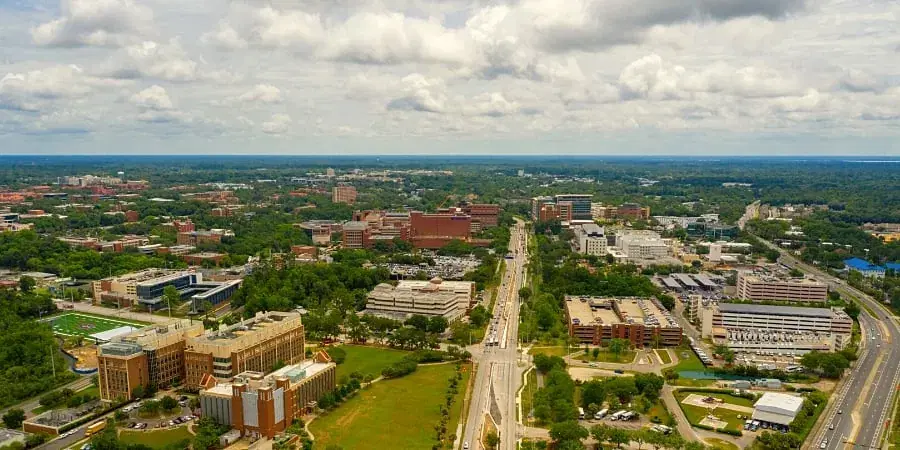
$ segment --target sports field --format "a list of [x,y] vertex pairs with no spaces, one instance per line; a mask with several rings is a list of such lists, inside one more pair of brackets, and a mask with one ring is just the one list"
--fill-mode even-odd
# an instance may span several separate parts
[[66,313],[49,320],[53,330],[57,334],[67,336],[80,336],[87,337],[93,334],[102,332],[125,326],[141,327],[147,324],[141,322],[79,313]]

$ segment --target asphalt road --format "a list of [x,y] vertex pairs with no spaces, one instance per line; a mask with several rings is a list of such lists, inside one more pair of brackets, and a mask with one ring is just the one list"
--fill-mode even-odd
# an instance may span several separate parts
[[[523,282],[523,272],[526,261],[525,250],[525,234],[524,222],[518,221],[511,232],[510,251],[515,257],[506,261],[506,269],[499,287],[493,314],[493,318],[484,342],[475,345],[470,350],[478,366],[471,396],[471,402],[463,435],[463,442],[468,443],[470,449],[481,449],[479,438],[486,414],[490,409],[495,400],[501,414],[501,421],[499,425],[500,449],[515,449],[517,437],[516,396],[523,370],[517,366],[518,355],[517,348],[518,344],[519,306],[518,291]],[[491,334],[491,330],[495,330],[499,343],[495,346],[485,345]]]
[[[838,291],[845,297],[855,298],[868,308],[863,308],[859,318],[864,348],[841,388],[835,395],[834,400],[825,411],[821,419],[823,425],[816,434],[807,440],[804,447],[825,449],[864,448],[877,448],[890,418],[890,413],[900,377],[900,353],[895,342],[900,338],[900,326],[894,316],[876,300],[836,278],[798,260],[783,249],[763,240],[765,244],[782,252],[779,262],[789,267],[795,267],[828,283],[830,289]],[[876,318],[867,311],[874,311]]]

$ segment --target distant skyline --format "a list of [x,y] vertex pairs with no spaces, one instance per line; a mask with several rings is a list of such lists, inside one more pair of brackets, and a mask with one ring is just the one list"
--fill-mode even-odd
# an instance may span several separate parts
[[896,30],[900,3],[875,0],[645,0],[499,0],[223,0],[180,2],[173,0],[0,0],[0,154],[121,154],[472,155],[559,154],[708,156],[741,155],[900,155],[900,34]]

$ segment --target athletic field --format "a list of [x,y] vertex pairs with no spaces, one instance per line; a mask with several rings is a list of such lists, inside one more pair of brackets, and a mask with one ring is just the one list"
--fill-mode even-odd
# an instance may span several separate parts
[[56,334],[68,336],[80,336],[87,337],[93,334],[107,331],[124,326],[132,326],[140,328],[145,325],[144,323],[116,318],[103,317],[78,313],[66,313],[49,320],[53,330]]

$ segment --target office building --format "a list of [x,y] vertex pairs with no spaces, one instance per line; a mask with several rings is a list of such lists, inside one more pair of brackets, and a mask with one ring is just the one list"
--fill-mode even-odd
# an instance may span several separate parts
[[340,185],[332,188],[332,199],[333,203],[355,204],[357,196],[357,191],[354,186],[346,185]]
[[444,214],[438,213],[432,214],[414,211],[410,215],[409,239],[416,248],[428,248],[433,249],[442,247],[453,240],[470,241],[472,216],[464,214]]
[[131,399],[136,386],[154,385],[163,388],[183,381],[188,388],[199,387],[205,376],[225,380],[245,371],[267,372],[279,364],[297,364],[303,360],[305,349],[304,330],[300,315],[294,312],[268,312],[218,330],[205,331],[201,321],[174,320],[166,324],[149,326],[114,338],[109,343],[98,346],[98,370],[101,400]]
[[636,259],[652,259],[661,258],[669,255],[671,245],[656,232],[644,230],[619,230],[615,236],[615,248],[621,252],[629,258]]
[[311,220],[293,225],[295,226],[293,227],[302,229],[311,239],[314,245],[318,245],[325,246],[330,244],[333,233],[342,233],[342,223],[330,220]]
[[561,194],[554,197],[555,202],[558,206],[562,203],[571,203],[571,214],[572,220],[592,220],[591,213],[591,204],[592,194]]
[[783,426],[789,426],[796,417],[802,408],[804,400],[803,397],[782,393],[766,392],[755,402],[752,419],[770,424],[777,424]]
[[467,311],[474,296],[475,288],[475,283],[463,281],[445,281],[437,277],[429,281],[400,281],[396,287],[386,283],[379,284],[369,293],[365,311],[371,314],[395,318],[405,318],[413,315],[442,316],[451,321],[460,317]]
[[625,203],[618,206],[604,205],[601,203],[591,203],[591,218],[595,220],[648,220],[650,217],[650,208],[641,206],[634,203]]
[[236,375],[232,381],[215,383],[211,380],[200,392],[199,396],[202,415],[212,419],[219,424],[229,426],[244,436],[272,438],[281,433],[297,419],[314,409],[321,398],[336,387],[335,365],[325,352],[318,352],[314,358],[281,368],[268,375],[258,372],[249,371]]
[[614,338],[629,340],[633,346],[640,347],[657,345],[674,346],[680,345],[682,338],[682,329],[671,315],[656,299],[627,297],[611,298],[580,296],[565,296],[565,310],[569,335],[576,338],[583,343],[594,345],[605,345]]
[[488,228],[497,226],[499,222],[500,206],[496,204],[480,204],[476,203],[462,202],[455,209],[460,213],[470,215],[473,223],[479,224],[481,230]]
[[359,221],[350,221],[344,223],[342,227],[342,247],[349,249],[359,249],[368,248],[371,246],[369,225],[365,222]]
[[112,342],[98,346],[98,380],[101,400],[114,401],[118,399],[131,399],[135,388],[153,385],[162,388],[170,386],[176,382],[185,380],[185,366],[184,355],[185,343],[188,338],[201,335],[203,331],[203,325],[201,321],[175,320],[167,324],[149,326],[116,338]]
[[215,305],[228,300],[238,288],[240,284],[231,282],[225,283],[208,281],[204,282],[201,273],[192,271],[153,269],[146,270],[116,277],[111,277],[91,282],[94,304],[108,303],[123,307],[139,304],[147,307],[152,310],[168,307],[163,299],[163,292],[166,286],[174,286],[178,291],[182,299],[188,299],[198,295],[204,299],[210,301]]
[[591,223],[589,224],[584,224],[573,227],[575,238],[579,253],[587,255],[603,256],[607,254],[607,240],[604,229],[596,224]]
[[850,342],[853,320],[841,310],[835,309],[732,303],[720,303],[701,308],[701,333],[703,338],[711,338],[714,342],[726,345],[736,351],[763,351],[800,354],[815,350],[820,351],[836,351],[842,349]]
[[202,230],[183,232],[179,232],[176,237],[177,243],[179,245],[187,245],[196,246],[200,244],[217,244],[221,243],[222,239],[228,237],[234,237],[234,231],[222,229],[212,229],[210,230]]
[[207,332],[186,341],[185,362],[186,383],[190,386],[197,386],[207,373],[219,379],[226,379],[246,371],[267,372],[278,364],[297,364],[304,358],[305,346],[304,328],[299,314],[294,312],[270,312],[258,314],[254,317],[230,326]]
[[803,278],[782,279],[770,276],[755,275],[739,271],[736,286],[738,298],[743,300],[762,301],[775,300],[797,302],[818,302],[823,303],[827,301],[828,288],[825,283]]
[[719,214],[702,214],[704,215],[691,217],[673,216],[652,216],[652,219],[660,225],[664,227],[676,226],[686,229],[689,225],[702,222],[714,224],[719,222]]

